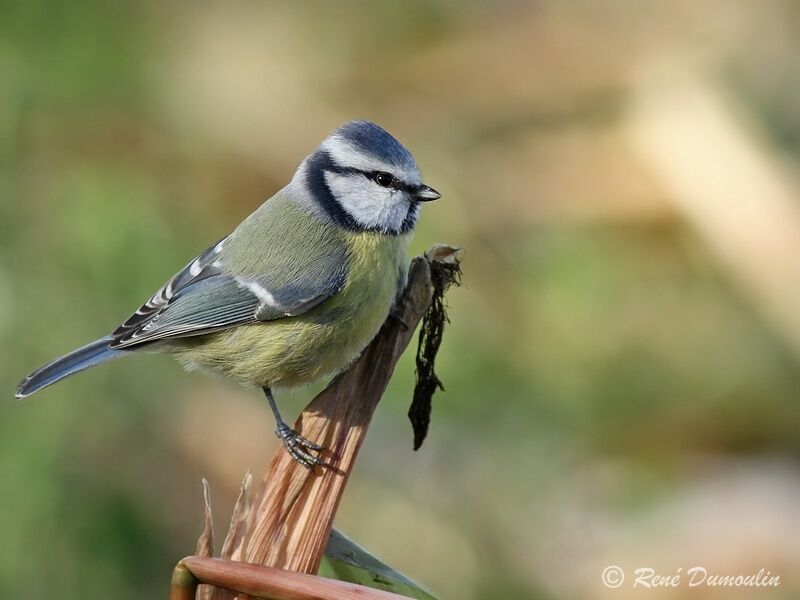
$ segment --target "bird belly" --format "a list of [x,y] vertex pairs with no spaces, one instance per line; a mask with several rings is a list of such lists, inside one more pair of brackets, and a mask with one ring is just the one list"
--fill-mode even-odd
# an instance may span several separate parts
[[297,316],[239,327],[197,338],[186,338],[177,353],[180,361],[189,369],[211,370],[249,385],[277,387],[290,387],[306,384],[325,376],[334,374],[347,368],[377,333],[387,316],[398,292],[398,284],[405,281],[407,235],[391,237],[361,233],[349,242],[352,257],[346,282],[341,291],[312,310]]

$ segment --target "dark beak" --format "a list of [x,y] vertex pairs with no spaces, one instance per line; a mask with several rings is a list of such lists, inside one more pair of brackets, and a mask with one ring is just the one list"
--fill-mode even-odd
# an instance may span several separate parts
[[420,202],[426,202],[435,200],[440,198],[441,194],[434,189],[429,186],[425,185],[421,185],[416,188],[414,195],[416,200]]

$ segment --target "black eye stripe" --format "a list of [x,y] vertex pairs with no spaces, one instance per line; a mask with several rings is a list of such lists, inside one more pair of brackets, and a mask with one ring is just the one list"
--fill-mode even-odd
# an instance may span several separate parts
[[306,167],[305,180],[308,191],[313,199],[337,225],[351,231],[377,231],[390,235],[398,235],[406,233],[413,229],[417,219],[419,202],[414,199],[413,193],[419,188],[399,181],[401,189],[410,190],[411,194],[411,203],[406,218],[400,226],[394,229],[384,229],[378,226],[368,227],[361,224],[348,213],[334,196],[326,180],[325,173],[350,174],[358,174],[365,177],[367,173],[359,169],[342,167],[334,162],[328,152],[318,150],[309,157]]
[[390,185],[382,187],[392,188],[410,193],[413,193],[417,188],[417,186],[413,186],[406,183],[389,173],[384,171],[367,171],[351,167],[345,167],[333,165],[325,170],[344,175],[355,174],[359,174],[377,183],[378,176],[385,174],[392,177],[392,181]]
[[[405,192],[412,193],[416,190],[416,186],[412,186],[407,184],[390,173],[382,171],[360,171],[354,168],[354,171],[359,172],[369,179],[375,182],[382,187],[390,188]],[[391,178],[391,182],[387,185],[378,180],[383,176],[387,176]]]

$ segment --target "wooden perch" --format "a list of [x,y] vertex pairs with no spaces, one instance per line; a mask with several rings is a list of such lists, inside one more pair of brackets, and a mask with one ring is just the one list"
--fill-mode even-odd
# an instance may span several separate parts
[[[277,450],[262,480],[261,489],[251,507],[249,496],[250,480],[246,477],[223,548],[222,558],[227,560],[190,557],[178,564],[173,579],[172,600],[186,600],[189,587],[200,582],[217,586],[209,596],[215,600],[232,600],[238,594],[266,593],[266,588],[253,588],[232,577],[233,573],[254,575],[261,565],[274,569],[261,571],[261,576],[271,581],[276,578],[274,568],[312,575],[317,572],[328,540],[336,511],[374,411],[384,392],[398,360],[412,338],[416,327],[431,305],[433,294],[431,272],[445,273],[450,283],[457,275],[453,266],[459,263],[460,249],[437,244],[422,257],[415,258],[410,266],[407,286],[393,314],[387,320],[376,337],[349,369],[336,377],[303,411],[295,424],[295,429],[306,438],[324,447],[323,457],[329,465],[310,471],[294,460],[281,447]],[[355,597],[352,589],[342,596],[334,584],[354,586],[317,577],[301,579],[284,573],[287,582],[319,580],[319,588],[306,588],[306,595],[279,595],[275,588],[269,588],[273,598],[334,598]],[[396,595],[360,587],[357,598],[400,598]]]

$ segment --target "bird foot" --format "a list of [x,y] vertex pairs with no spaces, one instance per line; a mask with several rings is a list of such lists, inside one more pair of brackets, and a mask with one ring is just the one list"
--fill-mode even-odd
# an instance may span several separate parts
[[316,465],[326,465],[325,461],[318,456],[312,454],[308,451],[321,452],[323,447],[305,438],[285,424],[280,424],[275,432],[277,436],[281,441],[284,447],[291,457],[311,471]]
[[406,332],[410,328],[408,324],[400,313],[400,312],[393,309],[389,314],[389,317],[397,321]]

